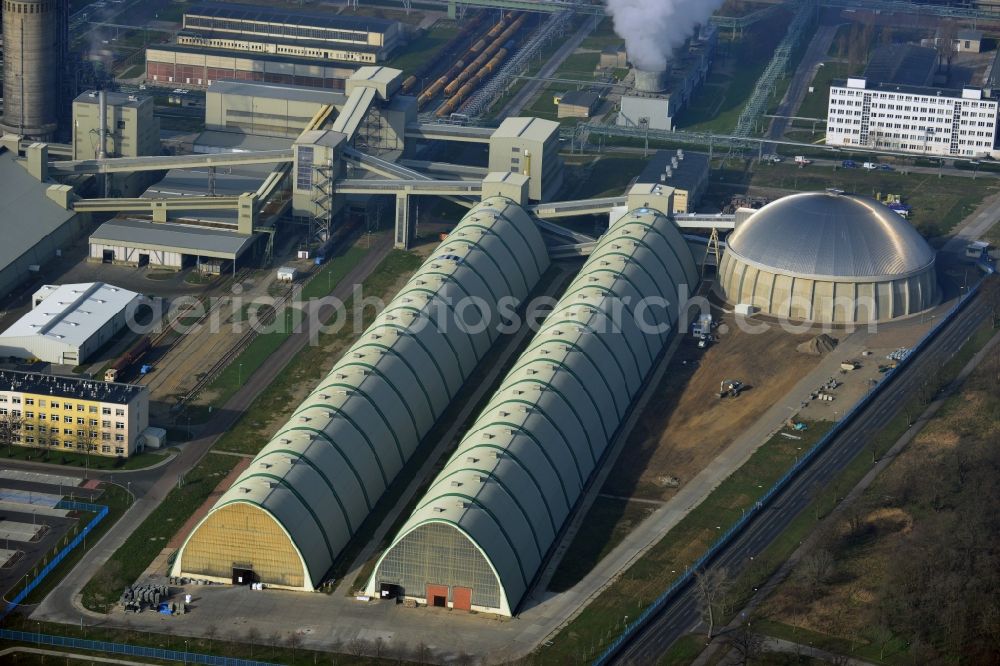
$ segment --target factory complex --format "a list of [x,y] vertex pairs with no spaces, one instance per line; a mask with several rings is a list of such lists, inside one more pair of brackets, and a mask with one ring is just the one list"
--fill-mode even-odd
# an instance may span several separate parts
[[[0,298],[0,441],[12,468],[0,470],[0,536],[28,538],[0,554],[0,618],[29,603],[40,644],[49,624],[79,622],[106,630],[172,634],[185,648],[119,652],[138,658],[205,663],[247,638],[250,666],[354,655],[425,663],[645,663],[668,643],[632,653],[619,632],[689,632],[711,576],[741,576],[801,514],[839,531],[838,515],[814,509],[829,490],[848,496],[848,472],[880,465],[873,438],[894,425],[918,384],[907,357],[928,365],[985,327],[987,309],[970,274],[995,271],[986,224],[996,173],[950,174],[906,153],[968,161],[996,157],[1000,99],[989,86],[941,87],[941,48],[983,65],[991,43],[990,30],[939,30],[927,45],[882,43],[866,66],[832,54],[854,6],[758,2],[729,18],[686,0],[664,13],[657,3],[452,2],[428,5],[172,3],[172,21],[136,14],[155,33],[113,68],[116,84],[66,83],[62,59],[84,29],[129,31],[127,11],[70,15],[67,0],[4,0],[4,92],[0,142]],[[738,41],[757,38],[772,18],[790,31],[813,30],[819,43],[783,41],[752,66],[761,78],[738,119],[734,103],[754,51]],[[800,112],[825,64],[797,71],[782,99],[766,100],[796,55],[819,53],[844,65],[844,81],[828,75],[814,103],[829,103],[827,125]],[[52,524],[28,531],[21,496]],[[38,480],[37,466],[59,464],[68,476]],[[734,130],[703,129],[731,113]],[[43,599],[31,588],[55,570]],[[82,557],[63,559],[82,541]]]

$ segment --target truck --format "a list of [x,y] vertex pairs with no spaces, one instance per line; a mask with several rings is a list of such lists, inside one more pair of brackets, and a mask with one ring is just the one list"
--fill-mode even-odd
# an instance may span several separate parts
[[719,398],[731,397],[734,398],[738,397],[746,385],[741,380],[735,379],[724,379],[720,384]]
[[873,171],[880,168],[878,162],[863,162],[862,168],[869,171]]
[[808,165],[812,163],[812,160],[808,159],[803,156],[795,156],[794,159],[795,164],[799,165],[800,167]]

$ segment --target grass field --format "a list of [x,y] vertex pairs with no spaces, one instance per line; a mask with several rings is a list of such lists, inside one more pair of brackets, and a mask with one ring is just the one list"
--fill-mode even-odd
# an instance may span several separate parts
[[123,589],[136,580],[165,546],[167,542],[195,510],[199,507],[239,460],[233,456],[219,455],[209,452],[194,468],[184,475],[179,485],[173,489],[156,509],[135,529],[124,543],[94,575],[82,590],[82,601],[84,606],[93,611],[104,612],[115,602]]
[[620,630],[623,616],[635,617],[678,577],[774,483],[780,478],[796,459],[800,452],[815,443],[830,426],[825,423],[811,423],[798,442],[776,435],[760,447],[745,464],[724,481],[700,504],[691,511],[654,546],[593,601],[545,647],[536,654],[543,663],[569,663],[592,659]]
[[824,119],[827,117],[829,92],[833,79],[843,79],[851,73],[846,63],[824,63],[824,64],[817,72],[812,82],[813,92],[808,92],[795,116]]
[[452,22],[444,23],[438,22],[424,34],[410,42],[386,64],[390,67],[400,69],[404,72],[404,76],[408,76],[417,68],[433,58],[440,48],[457,34],[460,29]]
[[573,554],[561,562],[549,584],[550,591],[560,592],[569,589],[589,573],[598,562],[615,548],[625,537],[632,530],[655,510],[656,505],[600,496],[593,503],[586,520],[586,529],[578,533],[573,540],[569,550]]
[[[905,174],[898,172],[868,172],[861,169],[833,169],[815,165],[802,169],[787,163],[773,165],[756,165],[744,181],[752,186],[804,191],[820,191],[830,187],[868,196],[899,194],[914,208],[910,222],[927,238],[945,235],[979,206],[986,197],[1000,191],[1000,186],[995,179],[975,179],[960,177],[939,177],[929,174]],[[730,172],[725,175],[728,182],[745,177]]]
[[127,458],[112,457],[95,454],[89,455],[66,451],[54,448],[37,448],[18,446],[7,446],[0,454],[0,458],[4,458],[62,465],[82,469],[105,470],[133,470],[147,468],[160,462],[166,457],[166,453],[150,451],[136,454]]

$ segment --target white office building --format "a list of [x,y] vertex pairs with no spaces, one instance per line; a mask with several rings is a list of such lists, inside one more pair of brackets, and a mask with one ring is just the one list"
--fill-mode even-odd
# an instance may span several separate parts
[[850,78],[845,82],[835,82],[831,88],[828,110],[827,145],[848,147],[855,146],[938,156],[979,157],[994,155],[997,136],[998,101],[984,97],[983,91],[975,88],[952,90],[891,84],[873,84],[862,78]]

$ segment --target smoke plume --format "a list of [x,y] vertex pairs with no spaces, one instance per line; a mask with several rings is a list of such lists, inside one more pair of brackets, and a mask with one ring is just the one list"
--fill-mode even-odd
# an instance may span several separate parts
[[627,54],[631,62],[640,69],[656,71],[664,69],[674,48],[681,45],[692,33],[696,24],[707,21],[714,11],[722,5],[725,0],[606,0],[608,9],[613,18],[615,32],[626,41]]

